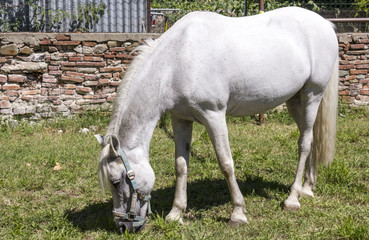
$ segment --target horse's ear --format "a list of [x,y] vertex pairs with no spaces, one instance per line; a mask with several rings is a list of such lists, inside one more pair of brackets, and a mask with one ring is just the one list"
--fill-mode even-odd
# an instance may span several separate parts
[[119,156],[119,153],[118,153],[120,146],[120,142],[117,136],[114,135],[110,135],[109,138],[110,152],[110,156],[117,157]]
[[104,137],[101,135],[97,134],[95,135],[94,135],[101,146],[104,147],[106,146],[106,143],[104,141]]

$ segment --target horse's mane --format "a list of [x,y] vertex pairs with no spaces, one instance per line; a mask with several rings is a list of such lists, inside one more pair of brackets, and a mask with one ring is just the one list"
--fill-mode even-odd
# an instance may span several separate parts
[[150,38],[145,40],[144,44],[139,46],[132,51],[131,54],[138,53],[129,67],[122,80],[117,90],[117,96],[114,103],[113,111],[111,119],[106,135],[112,135],[110,134],[118,135],[119,128],[122,118],[122,113],[126,105],[126,100],[131,86],[134,81],[134,77],[139,70],[144,60],[152,51],[152,50],[157,44],[159,40],[154,40]]

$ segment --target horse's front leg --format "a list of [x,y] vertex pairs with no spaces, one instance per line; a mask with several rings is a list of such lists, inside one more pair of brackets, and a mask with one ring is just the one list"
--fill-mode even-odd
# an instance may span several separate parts
[[166,221],[172,221],[176,220],[183,224],[182,216],[187,206],[187,174],[189,162],[189,157],[193,122],[180,119],[176,117],[172,116],[172,123],[174,135],[175,147],[175,153],[176,187],[174,200],[172,208],[170,212],[166,217]]
[[230,191],[231,199],[233,206],[233,210],[230,219],[231,220],[227,223],[231,226],[235,226],[246,223],[247,219],[245,215],[246,210],[243,196],[241,192],[237,183],[234,171],[234,165],[229,144],[228,133],[225,116],[224,112],[212,112],[206,114],[205,120],[204,124],[208,132],[215,150],[220,168],[225,177]]

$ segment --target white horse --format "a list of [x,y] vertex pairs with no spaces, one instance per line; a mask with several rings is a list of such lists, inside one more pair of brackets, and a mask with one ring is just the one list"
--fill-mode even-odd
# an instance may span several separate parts
[[[196,121],[204,125],[210,137],[215,150],[220,168],[224,175],[229,187],[233,209],[229,221],[229,225],[237,225],[246,223],[244,198],[237,184],[227,131],[226,116],[244,116],[264,112],[286,102],[289,111],[299,128],[300,136],[298,141],[299,157],[295,179],[289,196],[284,203],[285,209],[300,209],[299,198],[303,195],[313,196],[313,189],[316,182],[315,162],[328,163],[333,160],[336,128],[338,73],[338,44],[332,24],[313,12],[299,8],[292,7],[280,9],[256,16],[236,18],[231,18],[208,12],[194,12],[186,15],[156,41],[149,41],[138,49],[141,53],[134,61],[119,87],[112,117],[105,138],[96,136],[103,147],[99,162],[99,174],[102,185],[111,189],[115,220],[119,228],[132,231],[142,228],[149,204],[149,197],[154,185],[155,176],[149,162],[149,144],[155,127],[161,115],[166,112],[170,113],[174,132],[175,150],[176,188],[172,209],[166,217],[168,221],[178,220],[182,224],[182,217],[187,205],[187,175],[193,122]],[[305,167],[305,182],[302,181]]]

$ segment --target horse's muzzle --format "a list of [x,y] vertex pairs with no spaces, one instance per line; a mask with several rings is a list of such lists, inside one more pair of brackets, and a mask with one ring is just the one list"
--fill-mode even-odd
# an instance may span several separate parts
[[146,221],[142,223],[139,223],[125,220],[121,219],[117,220],[116,221],[116,222],[118,229],[120,233],[125,233],[123,232],[127,231],[131,233],[135,232],[139,232],[144,229],[145,225],[146,225]]

